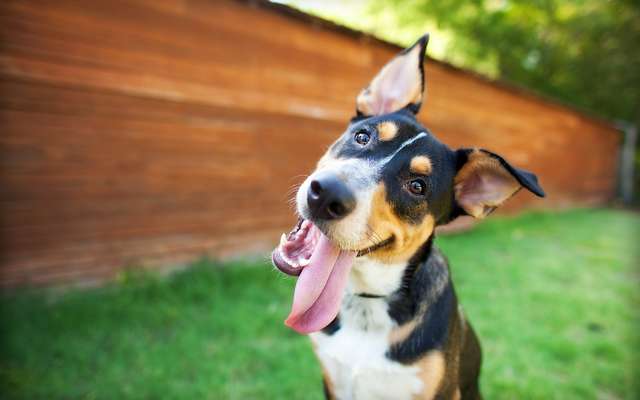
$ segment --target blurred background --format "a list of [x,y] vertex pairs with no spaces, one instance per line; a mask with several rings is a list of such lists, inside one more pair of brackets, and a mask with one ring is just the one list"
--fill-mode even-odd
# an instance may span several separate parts
[[390,58],[425,32],[432,33],[426,63],[427,99],[418,118],[450,147],[482,146],[537,174],[548,196],[542,200],[522,192],[487,222],[473,226],[458,221],[437,239],[450,258],[461,301],[479,333],[485,354],[481,389],[489,399],[640,399],[640,270],[638,266],[638,133],[640,118],[640,3],[630,0],[491,0],[343,1],[181,0],[149,1],[5,0],[0,3],[0,361],[0,395],[10,399],[212,398],[322,398],[320,372],[306,339],[283,327],[294,283],[271,269],[267,254],[296,220],[287,200],[330,143],[344,130],[354,111],[355,96]]

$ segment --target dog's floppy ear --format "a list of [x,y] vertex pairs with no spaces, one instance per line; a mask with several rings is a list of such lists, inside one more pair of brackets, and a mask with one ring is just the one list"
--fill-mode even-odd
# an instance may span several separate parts
[[513,167],[499,155],[483,149],[461,149],[456,152],[457,158],[457,173],[454,179],[454,193],[457,204],[467,214],[477,218],[483,218],[516,193],[523,187],[540,197],[544,197],[545,193],[539,184],[537,178],[533,173]]
[[375,116],[394,112],[406,107],[414,113],[418,112],[423,99],[424,86],[424,72],[423,63],[426,47],[430,36],[426,34],[412,46],[406,49],[384,66],[366,88],[361,91],[356,100],[356,109],[359,116]]

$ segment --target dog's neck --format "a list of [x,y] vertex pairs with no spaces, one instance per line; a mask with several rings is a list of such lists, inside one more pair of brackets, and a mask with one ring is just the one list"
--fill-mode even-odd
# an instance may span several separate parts
[[448,287],[449,279],[448,267],[439,250],[434,245],[431,237],[410,261],[399,263],[384,263],[366,256],[359,257],[354,264],[343,301],[340,315],[322,331],[327,334],[333,334],[345,324],[354,329],[373,332],[379,331],[386,335],[391,327],[406,323],[430,306]]
[[400,288],[405,270],[407,267],[407,262],[393,263],[385,263],[367,256],[356,258],[351,272],[348,285],[346,290],[348,294],[372,298],[381,297],[387,297],[391,295]]
[[[439,295],[449,278],[448,270],[439,250],[433,246],[433,237],[433,235],[409,261],[393,263],[385,263],[368,256],[357,258],[352,269],[346,295],[351,296],[357,296],[367,299],[384,299],[391,305],[400,303],[410,308],[425,300],[425,295],[430,297]],[[419,291],[413,289],[419,287]]]

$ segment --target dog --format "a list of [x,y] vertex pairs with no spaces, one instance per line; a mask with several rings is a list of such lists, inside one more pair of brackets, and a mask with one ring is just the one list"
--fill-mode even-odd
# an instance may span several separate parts
[[279,245],[272,254],[273,264],[284,273],[297,277],[291,313],[284,323],[298,332],[309,335],[322,368],[325,396],[330,399],[480,399],[479,383],[481,351],[477,336],[458,303],[446,259],[434,244],[434,229],[464,214],[482,219],[523,188],[542,198],[545,194],[534,174],[511,165],[502,157],[488,150],[476,148],[449,149],[415,119],[423,101],[425,85],[423,62],[428,39],[427,34],[386,64],[356,99],[356,113],[346,130],[319,161],[316,169],[300,186],[295,198],[299,221],[288,235],[283,234]]

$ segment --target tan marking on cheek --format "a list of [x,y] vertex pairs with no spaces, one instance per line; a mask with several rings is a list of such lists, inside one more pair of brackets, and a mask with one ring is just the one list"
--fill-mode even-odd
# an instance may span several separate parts
[[[371,245],[387,239],[394,234],[394,226],[400,225],[400,221],[395,214],[386,199],[386,190],[385,185],[381,183],[374,192],[371,203],[371,212],[368,222],[368,226],[372,232],[373,236]],[[372,255],[380,252],[384,249],[372,253]]]
[[398,129],[397,125],[393,122],[389,121],[385,121],[377,125],[378,135],[379,139],[383,141],[389,141],[393,139],[397,135]]
[[393,235],[395,240],[391,245],[371,253],[370,257],[387,263],[396,262],[407,261],[429,237],[433,232],[435,225],[435,221],[432,215],[427,214],[421,222],[417,224],[410,223],[399,218],[395,213],[386,198],[386,190],[384,184],[380,184],[374,193],[372,201],[371,212],[368,222],[368,225],[373,234],[375,242],[368,245],[371,245],[388,238]]
[[389,342],[390,346],[400,343],[406,340],[415,329],[418,323],[418,317],[392,330],[389,334]]
[[417,156],[412,159],[410,164],[410,168],[411,172],[413,172],[417,174],[428,175],[432,172],[432,166],[431,162],[429,158],[425,156]]
[[413,398],[417,399],[426,400],[434,399],[442,384],[445,372],[445,360],[444,355],[441,351],[433,350],[426,354],[423,358],[418,361],[414,365],[421,369],[419,375],[423,385],[423,392]]

